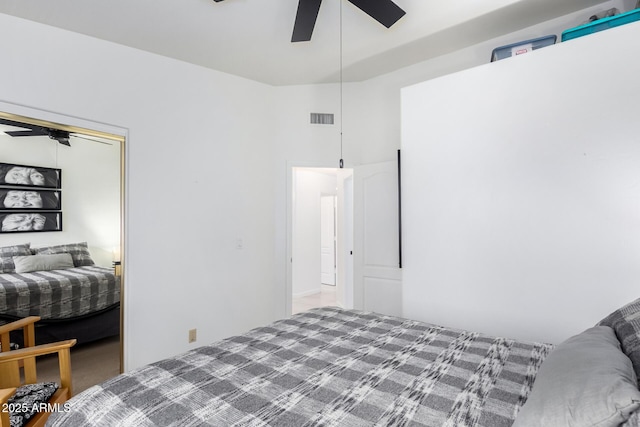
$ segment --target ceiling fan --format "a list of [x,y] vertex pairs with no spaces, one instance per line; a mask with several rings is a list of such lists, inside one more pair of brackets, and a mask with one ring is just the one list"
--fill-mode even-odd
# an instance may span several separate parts
[[[389,28],[399,20],[406,12],[399,7],[391,0],[348,0],[381,24]],[[299,0],[297,12],[291,42],[309,41],[311,38],[319,10],[322,0]],[[219,2],[224,0],[213,0]]]
[[37,136],[48,136],[50,139],[58,141],[61,145],[71,146],[70,141],[70,137],[75,137],[105,144],[110,145],[110,143],[91,138],[88,138],[84,135],[75,134],[68,131],[36,125],[13,121],[11,120],[0,118],[0,125],[4,125],[24,129],[26,130],[4,131],[5,134],[14,137]]

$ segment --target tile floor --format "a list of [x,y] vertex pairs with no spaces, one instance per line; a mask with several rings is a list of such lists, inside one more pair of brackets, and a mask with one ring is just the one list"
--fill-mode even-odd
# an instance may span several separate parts
[[293,298],[292,303],[292,314],[296,314],[313,308],[325,306],[333,306],[337,305],[336,298],[336,287],[328,285],[321,285],[321,291],[315,294],[297,298]]

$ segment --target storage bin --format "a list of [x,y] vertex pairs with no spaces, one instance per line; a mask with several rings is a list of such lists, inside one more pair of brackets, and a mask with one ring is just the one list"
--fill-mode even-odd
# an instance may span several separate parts
[[604,30],[640,20],[640,9],[635,9],[630,11],[613,16],[604,18],[576,27],[563,31],[561,38],[562,42],[591,34]]
[[523,41],[499,47],[493,50],[491,57],[491,62],[530,52],[537,49],[555,44],[557,39],[556,34]]

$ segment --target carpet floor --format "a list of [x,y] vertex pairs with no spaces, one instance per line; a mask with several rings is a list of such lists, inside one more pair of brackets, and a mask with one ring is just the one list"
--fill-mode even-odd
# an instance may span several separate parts
[[[71,361],[73,394],[75,395],[92,386],[120,374],[120,338],[116,336],[89,343],[75,346],[71,349]],[[51,381],[59,382],[58,357],[54,356],[45,356],[38,358],[36,364],[38,381],[42,382]]]

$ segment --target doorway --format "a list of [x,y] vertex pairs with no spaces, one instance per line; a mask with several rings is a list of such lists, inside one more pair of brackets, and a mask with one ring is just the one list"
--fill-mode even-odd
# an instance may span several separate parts
[[350,181],[353,171],[349,169],[314,167],[290,167],[290,173],[289,248],[291,256],[291,267],[288,274],[289,284],[289,308],[293,314],[313,308],[324,306],[352,307],[352,276],[347,271],[353,271],[351,258],[353,237],[347,234],[352,232],[352,196],[347,183],[345,193],[345,183]]
[[[54,194],[61,203],[50,213],[59,218],[59,227],[49,232],[38,232],[36,227],[30,234],[2,232],[2,246],[29,241],[32,248],[86,242],[90,256],[94,264],[91,268],[99,269],[100,279],[89,278],[112,283],[113,289],[119,289],[119,294],[112,294],[114,300],[107,308],[95,307],[95,325],[90,328],[90,333],[72,349],[72,367],[74,379],[74,389],[78,392],[94,384],[85,380],[90,377],[95,384],[123,372],[123,324],[122,320],[125,270],[124,258],[125,226],[125,129],[0,102],[0,142],[2,155],[0,163],[47,168],[59,171],[59,184],[54,190],[31,188],[35,192]],[[55,361],[44,360],[37,370],[41,379],[47,380],[47,364],[55,365]],[[19,188],[4,180],[2,186],[7,193]],[[51,336],[58,340],[72,338],[77,336],[60,336],[58,331]],[[63,334],[75,334],[76,329],[71,328]]]

